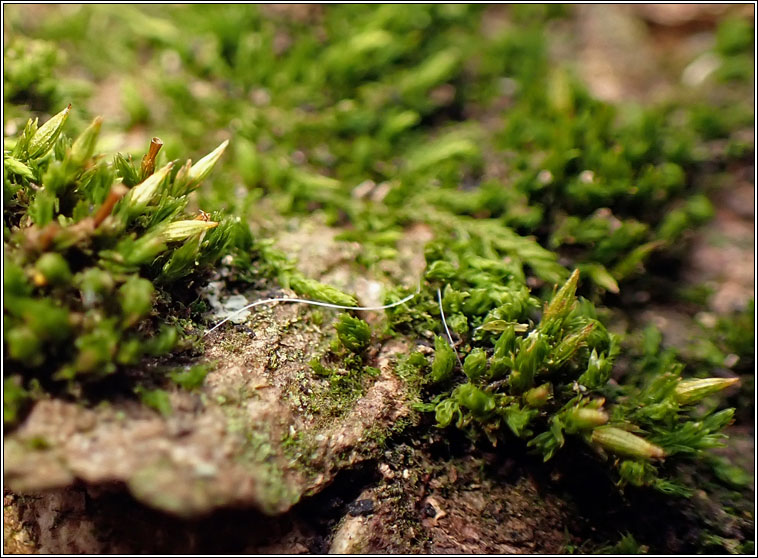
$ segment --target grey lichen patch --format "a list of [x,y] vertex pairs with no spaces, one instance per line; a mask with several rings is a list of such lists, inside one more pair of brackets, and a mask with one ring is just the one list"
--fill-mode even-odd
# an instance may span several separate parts
[[[304,412],[315,403],[307,398],[318,390],[308,388],[324,382],[308,364],[315,351],[326,348],[335,335],[329,323],[316,327],[309,318],[310,308],[283,304],[256,310],[245,326],[230,326],[208,335],[200,362],[216,362],[200,388],[189,392],[167,381],[161,387],[167,393],[173,412],[162,416],[131,396],[91,408],[54,398],[37,402],[26,420],[5,440],[5,480],[12,489],[21,492],[65,487],[80,479],[92,484],[121,481],[140,502],[185,518],[225,506],[252,506],[269,515],[286,511],[305,494],[317,492],[330,482],[340,469],[376,453],[377,439],[367,433],[390,429],[397,420],[409,412],[404,395],[404,382],[394,375],[388,355],[405,349],[401,344],[387,344],[371,361],[381,369],[377,376],[367,377],[362,391],[353,400],[325,402],[328,392],[322,390],[320,405],[344,405],[335,421],[323,421],[316,412]],[[328,310],[327,321],[339,314]],[[299,389],[300,399],[291,397]]]

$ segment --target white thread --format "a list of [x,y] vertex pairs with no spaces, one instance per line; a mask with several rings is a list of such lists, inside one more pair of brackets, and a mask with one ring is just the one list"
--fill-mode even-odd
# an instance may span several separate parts
[[452,336],[448,327],[444,313],[442,302],[441,290],[438,287],[437,292],[438,302],[442,320],[445,330],[447,334],[450,346],[454,352],[461,368],[463,368],[463,365],[459,355],[458,355]]
[[204,335],[207,335],[243,311],[260,305],[281,302],[292,302],[324,307],[338,309],[350,310],[373,311],[387,309],[403,304],[416,296],[420,291],[420,284],[419,289],[415,292],[399,301],[386,305],[374,307],[361,307],[340,305],[317,301],[295,298],[275,298],[260,300],[247,305],[235,311],[226,318],[205,332]]

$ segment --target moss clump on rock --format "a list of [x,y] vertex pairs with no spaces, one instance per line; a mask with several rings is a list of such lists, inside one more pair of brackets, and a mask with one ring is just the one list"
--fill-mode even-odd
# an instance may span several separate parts
[[[340,469],[365,445],[367,455],[389,439],[388,420],[421,443],[435,424],[443,438],[460,439],[459,428],[485,452],[495,443],[501,456],[533,451],[552,466],[571,451],[588,452],[628,492],[648,485],[669,496],[691,494],[697,477],[745,486],[737,471],[707,451],[720,443],[733,411],[722,409],[717,395],[733,383],[721,367],[747,373],[753,360],[752,309],[734,319],[725,317],[688,351],[673,351],[635,319],[651,295],[667,305],[692,231],[713,217],[718,172],[732,180],[753,152],[753,107],[743,89],[751,75],[753,29],[747,21],[726,19],[715,33],[714,47],[697,55],[716,68],[702,83],[650,104],[598,100],[553,48],[580,15],[562,6],[383,6],[308,7],[308,20],[261,6],[80,7],[58,21],[48,13],[28,19],[9,9],[11,33],[5,68],[6,141],[4,154],[5,422],[23,424],[23,401],[47,392],[79,400],[82,385],[116,385],[122,371],[152,380],[136,390],[157,421],[177,420],[190,412],[189,398],[235,408],[237,429],[248,438],[250,470],[267,470],[283,439],[295,460],[305,457],[309,476],[327,461]],[[365,297],[344,293],[369,276],[363,295],[378,296],[373,283],[387,286],[386,302],[398,301],[414,287],[425,264],[418,295],[387,312],[386,323],[376,315],[340,316],[333,342],[269,321],[220,328],[204,348],[223,364],[211,371],[176,354],[181,349],[202,346],[195,335],[208,325],[201,288],[212,276],[216,295],[271,297],[289,288],[303,297],[352,307]],[[96,153],[103,122],[86,111],[86,89],[65,78],[89,74],[104,91],[121,90],[121,108],[107,118],[131,138],[145,130],[160,130],[144,158]],[[349,261],[299,269],[282,239],[295,230],[307,239],[312,224],[337,230],[333,252],[350,249]],[[272,385],[284,405],[253,424],[242,419]],[[387,410],[410,399],[427,413],[397,418]],[[333,313],[299,315],[320,335]],[[729,403],[751,416],[747,381]],[[222,487],[219,503],[234,502],[218,477],[209,476],[205,487]],[[53,114],[69,101],[76,103],[39,126],[28,113]],[[151,503],[155,477],[148,474],[138,493]],[[207,153],[195,165],[177,158],[183,153]],[[174,480],[177,465],[169,460],[160,473]],[[152,367],[153,358],[173,352],[165,367]],[[108,27],[107,40],[81,30]],[[178,509],[174,483],[163,497]],[[702,299],[686,309],[694,316],[706,306]],[[295,338],[296,356],[278,346]],[[258,386],[245,385],[253,362]],[[291,481],[271,481],[271,496]],[[345,432],[323,430],[337,419]],[[112,135],[102,144],[130,143]],[[312,485],[321,488],[332,471]],[[217,391],[219,375],[229,383]]]
[[[211,271],[222,256],[243,248],[250,235],[235,219],[215,220],[218,214],[187,213],[189,194],[212,169],[226,144],[195,164],[167,162],[154,171],[161,141],[154,139],[140,166],[118,153],[112,160],[95,151],[102,120],[98,118],[73,142],[63,133],[70,106],[41,125],[30,119],[20,137],[6,141],[4,191],[6,199],[4,253],[6,376],[18,375],[25,386],[32,379],[48,386],[55,382],[68,382],[70,386],[111,375],[118,367],[138,364],[144,356],[160,356],[179,346],[185,333],[177,320],[176,304],[186,283]],[[8,389],[6,403],[13,408],[22,392],[18,389]]]

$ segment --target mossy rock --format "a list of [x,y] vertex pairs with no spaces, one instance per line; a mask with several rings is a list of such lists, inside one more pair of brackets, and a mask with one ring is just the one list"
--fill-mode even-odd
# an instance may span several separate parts
[[328,343],[332,337],[307,324],[306,309],[283,305],[258,314],[249,331],[225,330],[210,334],[200,360],[220,363],[206,375],[202,388],[188,392],[174,385],[164,385],[172,412],[163,415],[135,399],[121,398],[93,408],[55,398],[36,402],[25,421],[5,439],[5,480],[13,490],[23,492],[66,487],[78,479],[94,484],[116,481],[124,482],[136,498],[152,506],[183,516],[199,515],[221,506],[253,506],[270,515],[285,512],[306,493],[315,493],[329,483],[339,471],[377,453],[382,438],[395,427],[398,420],[409,415],[409,392],[404,381],[393,372],[392,360],[407,347],[395,341],[381,347],[372,360],[380,375],[365,377],[362,393],[344,396],[321,387],[328,380],[318,376],[308,364],[314,347]]

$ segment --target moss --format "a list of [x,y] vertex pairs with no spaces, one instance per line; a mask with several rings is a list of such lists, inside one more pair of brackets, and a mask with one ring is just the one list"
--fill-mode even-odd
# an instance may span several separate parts
[[284,456],[288,459],[289,466],[301,473],[308,482],[314,482],[323,472],[323,464],[320,458],[320,448],[323,441],[317,439],[319,435],[318,429],[290,432],[285,433],[282,439],[281,444]]
[[370,341],[371,333],[370,329],[367,323],[360,319],[351,316],[347,314],[342,314],[338,322],[335,326],[339,340],[346,349],[355,353],[359,353],[366,349]]
[[274,515],[290,508],[301,497],[302,487],[291,476],[290,472],[283,465],[284,456],[280,455],[278,448],[284,449],[284,445],[280,446],[274,438],[275,425],[264,423],[250,424],[249,415],[244,404],[248,397],[242,397],[236,401],[226,400],[218,402],[224,412],[227,421],[226,428],[228,432],[237,436],[242,440],[242,446],[233,458],[255,476],[257,485],[256,502],[263,513]]
[[311,392],[307,397],[299,399],[305,410],[315,416],[319,417],[319,423],[326,424],[349,413],[356,401],[365,394],[370,378],[375,375],[370,370],[356,367],[344,368],[338,365],[334,367],[325,368],[317,358],[310,362],[312,370],[321,379],[311,383]]
[[4,378],[3,385],[3,403],[4,423],[14,424],[19,417],[20,412],[28,401],[28,393],[21,385],[21,378],[17,377]]
[[[26,163],[32,178],[43,187],[33,187],[28,176],[13,172],[5,177],[5,189],[14,192],[5,216],[10,235],[5,240],[5,257],[10,266],[5,281],[9,291],[4,306],[9,353],[9,367],[29,381],[36,378],[51,386],[62,380],[71,384],[95,380],[115,372],[118,367],[137,364],[143,355],[159,356],[192,343],[188,338],[180,339],[183,329],[171,308],[171,287],[178,280],[205,272],[231,249],[230,236],[235,224],[193,219],[183,211],[190,190],[195,187],[191,173],[203,160],[189,167],[190,178],[186,180],[180,172],[170,175],[170,162],[154,174],[143,165],[142,177],[127,159],[117,157],[114,164],[93,152],[101,122],[97,120],[72,144],[62,133],[69,114],[70,106],[40,126],[31,119],[13,147],[13,157]],[[116,180],[118,174],[121,181],[136,183],[130,191]],[[152,161],[157,153],[154,149],[145,159]],[[30,281],[31,289],[21,282]]]
[[258,430],[247,430],[246,435],[246,448],[241,459],[243,464],[247,465],[256,475],[260,484],[259,496],[262,511],[272,515],[290,507],[301,498],[301,488],[294,484],[291,479],[285,476],[281,467],[276,462],[275,455],[270,437],[265,433]]
[[231,332],[226,334],[220,344],[220,347],[226,352],[237,354],[244,352],[245,347],[249,342],[249,334],[242,331]]
[[218,362],[202,364],[181,368],[169,373],[169,378],[175,383],[184,389],[189,390],[194,390],[200,388],[203,384],[205,378],[210,371],[217,367]]
[[[243,28],[231,28],[212,17],[198,19],[193,10],[171,9],[165,29],[188,28],[216,37],[222,49],[208,47],[206,59],[197,67],[178,33],[169,33],[166,44],[190,64],[176,78],[190,80],[201,68],[212,75],[229,76],[242,89],[258,83],[268,91],[268,103],[251,108],[239,99],[213,95],[205,99],[201,116],[189,98],[157,74],[147,77],[169,107],[165,117],[181,130],[186,142],[196,144],[207,124],[223,120],[220,115],[231,113],[249,115],[250,121],[279,126],[279,137],[274,143],[266,126],[240,126],[240,145],[235,154],[234,172],[246,177],[252,202],[264,190],[289,212],[312,211],[315,206],[334,218],[342,211],[354,228],[344,233],[363,244],[362,261],[372,264],[395,253],[399,227],[441,210],[447,219],[460,214],[502,218],[505,224],[534,232],[561,220],[552,207],[578,210],[580,220],[599,208],[607,208],[621,220],[655,221],[664,212],[662,201],[674,201],[683,188],[682,167],[693,163],[693,139],[668,106],[624,110],[616,120],[615,108],[591,98],[581,84],[562,68],[551,69],[542,29],[554,15],[530,15],[528,27],[487,38],[475,33],[483,17],[481,9],[473,6],[450,14],[433,7],[420,9],[418,18],[428,23],[414,40],[407,37],[405,27],[389,8],[376,16],[370,7],[359,17],[366,22],[343,33],[340,21],[360,16],[337,7],[320,15],[334,43],[328,48],[316,48],[314,32],[293,22],[278,22],[296,38],[282,69],[271,64],[251,44],[270,44],[274,35],[273,23],[256,10],[242,14],[229,7],[229,18],[261,26],[258,39]],[[435,135],[423,119],[476,104],[488,108],[497,96],[497,79],[505,74],[516,86],[507,116],[492,111],[503,122],[495,134],[489,134],[468,122]],[[633,239],[622,234],[607,243],[605,267],[639,245],[656,241],[650,230]],[[505,189],[499,177],[489,177],[480,160],[490,153],[515,159]],[[732,52],[745,34],[740,24],[725,22],[718,48]],[[591,263],[593,246],[583,246],[581,251],[560,248],[575,263]],[[103,59],[131,60],[124,71],[137,73],[136,59],[106,47]],[[349,45],[369,43],[379,56],[357,63],[364,54]],[[371,201],[371,193],[384,183],[390,187],[381,207]],[[350,196],[351,185],[367,183],[375,185],[364,198]],[[305,78],[298,69],[305,51],[317,60]],[[314,105],[306,120],[294,118],[304,98]],[[114,34],[137,32],[121,20],[112,19]],[[469,175],[479,186],[473,189],[456,188],[459,177]],[[232,198],[221,188],[206,196],[228,205]],[[288,154],[295,145],[304,154],[303,163],[292,163]],[[456,94],[448,98],[430,94],[440,88],[452,87]],[[415,184],[438,180],[439,189],[415,189]],[[255,72],[243,60],[248,56],[256,57]],[[77,16],[87,22],[93,15],[86,10]],[[158,113],[150,112],[147,120],[157,123]],[[303,282],[302,294],[314,292]],[[359,72],[345,70],[351,67],[365,68]],[[477,42],[463,38],[477,35]],[[398,95],[399,104],[388,101]]]
[[160,389],[146,389],[139,385],[136,391],[142,403],[158,412],[164,416],[169,416],[172,414],[173,410],[168,393],[164,390]]
[[[689,383],[681,379],[682,365],[677,363],[673,354],[661,354],[655,330],[649,330],[644,365],[650,372],[636,385],[626,384],[613,391],[608,385],[612,364],[619,351],[618,342],[598,320],[592,303],[577,300],[578,270],[546,301],[538,322],[525,311],[527,304],[514,304],[513,290],[519,289],[519,274],[511,274],[506,288],[497,292],[498,280],[473,306],[465,304],[474,299],[472,288],[492,281],[486,275],[467,273],[464,267],[437,296],[445,316],[459,315],[467,326],[457,333],[458,349],[466,355],[459,370],[453,350],[442,337],[436,337],[436,349],[427,391],[430,402],[418,406],[420,410],[434,411],[438,427],[454,425],[474,438],[484,436],[494,444],[513,435],[524,439],[548,461],[565,443],[565,434],[580,437],[595,449],[649,463],[617,463],[621,483],[652,486],[669,493],[690,493],[680,482],[658,477],[654,462],[664,457],[695,455],[719,444],[720,432],[732,419],[734,409],[699,411],[679,392]],[[515,322],[502,328],[484,327],[503,316]],[[533,391],[547,382],[549,398],[534,398]],[[432,298],[437,279],[429,279],[425,297]],[[430,313],[434,308],[422,299],[417,305]],[[719,390],[733,383],[709,381]],[[627,431],[646,432],[644,437]],[[694,398],[699,402],[708,390]],[[503,265],[493,260],[491,266]]]
[[[426,269],[416,298],[388,311],[382,338],[363,321],[343,313],[330,347],[315,347],[306,355],[270,350],[268,368],[276,371],[292,358],[315,359],[299,379],[311,393],[288,386],[285,396],[324,423],[346,416],[374,379],[377,342],[396,336],[425,349],[397,362],[394,368],[420,410],[486,444],[521,439],[548,459],[574,437],[598,451],[628,446],[592,434],[599,428],[627,429],[668,455],[666,462],[606,459],[621,481],[682,493],[674,465],[702,461],[731,417],[713,398],[683,405],[676,393],[685,376],[707,377],[727,362],[747,379],[755,327],[746,315],[718,319],[712,332],[688,352],[667,350],[654,329],[610,335],[614,319],[634,305],[658,270],[676,269],[693,231],[714,215],[708,183],[714,169],[738,167],[754,147],[739,133],[753,124],[748,84],[752,73],[752,25],[732,17],[720,22],[710,56],[720,62],[708,87],[674,92],[670,100],[643,106],[597,100],[567,65],[550,57],[553,25],[574,16],[564,7],[507,6],[503,25],[483,6],[346,6],[319,9],[312,23],[269,17],[263,7],[83,8],[61,19],[45,16],[27,25],[11,24],[5,75],[8,137],[4,153],[6,420],[17,421],[34,379],[52,392],[79,387],[142,365],[145,357],[200,349],[204,305],[197,290],[213,276],[231,289],[289,287],[301,296],[352,306],[357,298],[301,273],[289,255],[272,249],[272,236],[314,218],[338,228],[338,240],[358,245],[352,272],[396,279],[408,232],[421,227],[432,237],[425,249]],[[119,138],[80,108],[85,92],[64,75],[84,72],[97,78],[115,73],[123,84],[125,120],[114,125],[166,131],[163,152],[156,141],[143,153],[98,155],[95,143],[115,143]],[[220,344],[230,354],[243,354],[250,336],[228,330]],[[199,389],[205,371],[199,367],[171,375],[184,388]],[[301,323],[278,324],[268,318],[252,321],[250,327],[298,334]],[[295,434],[287,446],[306,453],[312,442]],[[327,313],[316,311],[299,320],[328,326]],[[102,24],[109,28],[108,41],[85,32]],[[397,287],[385,296],[389,303],[411,292]],[[251,440],[252,453],[266,453],[264,441]],[[223,406],[231,407],[244,397],[227,393]],[[752,403],[744,397],[731,400],[749,411]],[[27,121],[29,110],[52,115]],[[702,292],[689,302],[703,309]],[[69,50],[69,68],[58,45]]]

